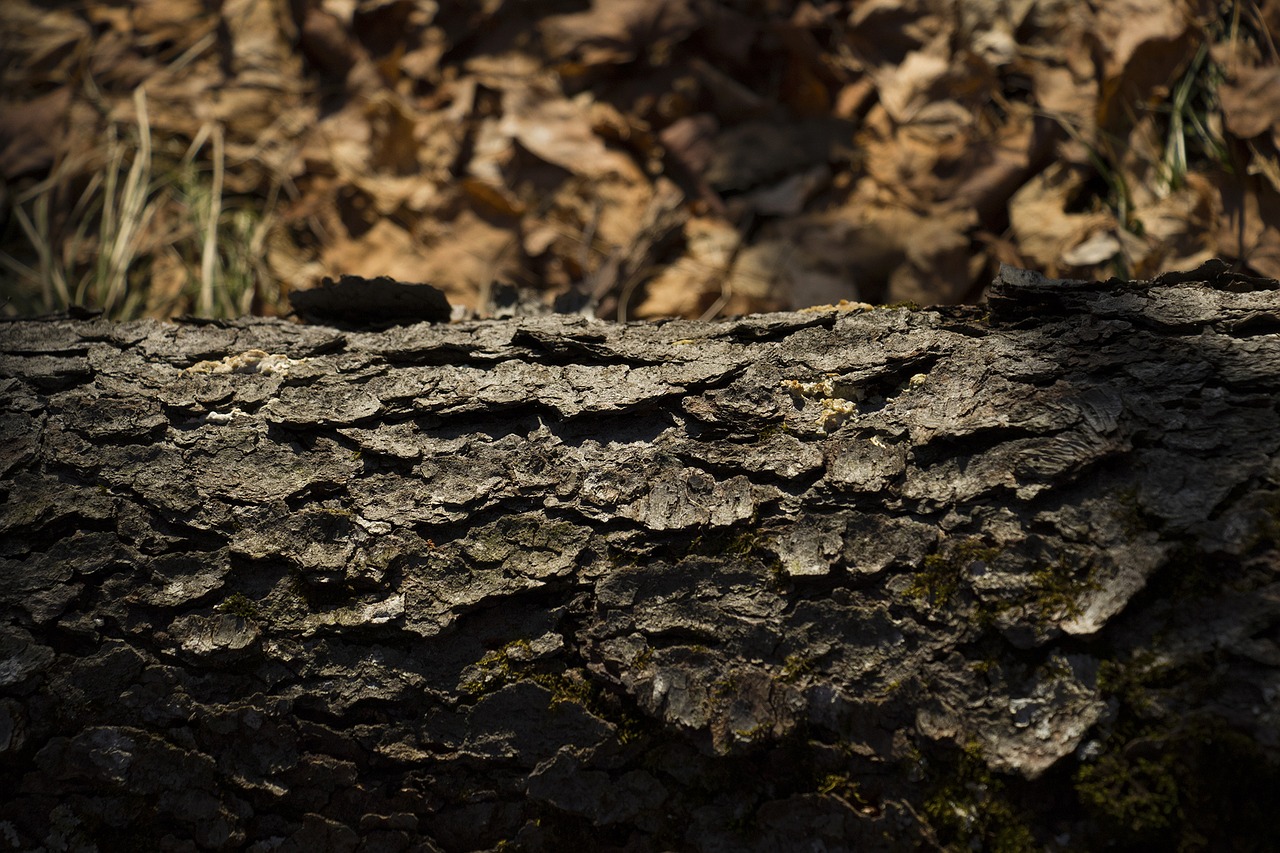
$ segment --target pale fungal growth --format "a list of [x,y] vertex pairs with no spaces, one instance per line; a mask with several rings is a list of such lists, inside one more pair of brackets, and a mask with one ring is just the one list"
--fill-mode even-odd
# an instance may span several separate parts
[[281,354],[269,354],[262,350],[252,349],[240,354],[226,357],[217,361],[201,361],[187,368],[185,372],[195,374],[254,374],[258,373],[287,376],[291,367],[305,361],[305,359],[295,360]]
[[867,302],[859,302],[842,299],[838,302],[833,304],[826,304],[814,306],[809,306],[797,309],[797,313],[855,312],[868,312],[873,310],[877,307]]
[[828,432],[836,430],[848,419],[857,414],[857,405],[856,401],[839,398],[826,398],[821,401],[822,410],[817,423]]
[[829,377],[817,382],[802,382],[792,379],[784,380],[781,385],[793,395],[815,398],[831,397],[834,393],[833,380]]
[[229,423],[237,417],[244,417],[249,414],[237,406],[233,406],[228,412],[212,411],[208,412],[204,415],[204,419],[207,424],[218,425],[223,425]]
[[924,373],[918,373],[910,377],[907,384],[909,388],[917,388],[926,383],[928,376]]
[[833,431],[845,422],[848,418],[857,414],[857,404],[867,398],[864,390],[857,388],[839,384],[834,378],[829,377],[813,382],[803,382],[793,379],[783,380],[781,386],[794,396],[818,399],[822,408],[816,423],[828,432]]

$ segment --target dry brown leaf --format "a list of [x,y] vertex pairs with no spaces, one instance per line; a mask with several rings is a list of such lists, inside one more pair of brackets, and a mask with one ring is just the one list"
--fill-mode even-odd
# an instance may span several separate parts
[[798,248],[788,240],[775,237],[766,229],[755,242],[742,248],[735,258],[725,286],[728,293],[738,298],[747,300],[754,305],[774,304],[779,305],[787,304],[798,276],[803,274],[792,269],[791,258]]
[[306,9],[299,31],[299,46],[307,58],[321,73],[334,78],[344,78],[360,57],[361,51],[351,34],[349,18],[345,21],[326,9],[312,7]]
[[1093,32],[1103,59],[1103,79],[1109,83],[1130,72],[1139,53],[1143,62],[1150,62],[1163,53],[1152,50],[1156,45],[1175,41],[1187,33],[1190,22],[1186,3],[1181,0],[1111,0],[1095,6]]
[[911,212],[886,210],[872,220],[880,230],[893,232],[904,251],[905,261],[896,266],[889,278],[888,289],[881,301],[892,303],[907,302],[919,304],[959,302],[971,287],[973,275],[969,267],[971,241],[968,234],[976,224],[976,216],[972,210],[959,210],[941,214],[921,216]]
[[[688,215],[684,207],[684,194],[672,181],[660,177],[651,188],[645,187],[646,202],[638,218],[629,220],[635,226],[625,242],[618,246],[582,284],[581,290],[595,301],[596,315],[626,321],[636,294],[642,284],[655,275],[660,260],[673,238],[681,232]],[[634,184],[624,188],[624,193],[637,201],[642,197]]]
[[[607,279],[629,271],[620,269],[655,212],[651,208],[660,193],[664,198],[674,193],[678,205],[678,194],[668,182],[660,181],[654,186],[645,181],[612,178],[598,181],[568,180],[547,200],[544,208],[546,220],[557,233],[547,250],[569,278],[565,283],[586,282],[591,288]],[[526,230],[535,231],[537,227],[529,225]]]
[[937,173],[941,163],[963,152],[965,137],[956,137],[943,144],[894,127],[882,107],[876,106],[870,113],[859,143],[867,177],[879,186],[882,195],[898,205],[923,208],[937,201],[940,185]]
[[138,38],[136,43],[140,48],[153,50],[161,46],[177,54],[188,50],[216,29],[220,23],[219,17],[204,0],[135,0],[130,9],[130,23]]
[[1028,8],[1024,27],[1027,37],[1019,46],[1019,60],[1016,67],[1032,81],[1031,95],[1043,114],[1057,122],[1066,132],[1067,140],[1059,144],[1058,157],[1071,163],[1088,164],[1097,135],[1098,107],[1100,84],[1098,71],[1093,54],[1093,17],[1090,5],[1070,2],[1035,3]]
[[1249,139],[1270,131],[1274,134],[1280,132],[1280,67],[1239,68],[1233,78],[1218,86],[1217,93],[1222,105],[1227,129],[1241,139]]
[[321,119],[308,137],[301,153],[306,163],[306,171],[310,174],[335,174],[346,180],[351,181],[368,174],[372,155],[370,148],[371,129],[365,119],[365,105],[358,101],[354,101],[345,105],[342,110],[330,114]]
[[1280,195],[1267,184],[1255,178],[1248,178],[1242,184],[1237,177],[1216,172],[1212,177],[1221,197],[1222,211],[1215,236],[1218,248],[1223,255],[1241,260],[1259,274],[1273,278],[1280,278]]
[[382,172],[403,176],[410,176],[419,172],[418,143],[415,133],[418,117],[416,111],[400,97],[385,91],[379,93],[366,104],[364,116],[369,128],[369,171]]
[[512,88],[503,93],[503,115],[496,128],[503,136],[518,141],[526,150],[545,161],[584,177],[599,179],[614,175],[636,181],[643,180],[643,175],[628,156],[608,148],[592,128],[589,107],[584,101],[574,101],[558,96],[538,93],[526,88]]
[[380,218],[360,238],[341,238],[334,240],[324,248],[321,257],[327,275],[351,274],[366,277],[389,276],[401,281],[429,283],[445,291],[451,303],[476,310],[479,291],[494,281],[507,279],[517,274],[515,246],[509,229],[495,225],[472,211],[463,209],[454,220],[425,222],[421,234],[415,235],[386,218]]
[[472,80],[491,89],[500,90],[533,86],[543,90],[550,90],[559,84],[555,74],[550,74],[536,56],[516,51],[509,51],[497,54],[484,54],[470,57],[462,64],[469,77],[457,81],[456,85],[471,85]]
[[1060,262],[1068,267],[1085,268],[1098,266],[1109,262],[1119,254],[1123,248],[1120,239],[1113,233],[1106,231],[1096,231],[1082,242],[1060,253]]
[[1185,185],[1169,194],[1135,210],[1133,218],[1142,223],[1142,244],[1139,249],[1129,248],[1129,263],[1134,276],[1148,277],[1172,270],[1191,269],[1221,253],[1214,239],[1215,224],[1218,219],[1218,198],[1212,183],[1201,174],[1187,174]]
[[676,316],[698,316],[720,295],[730,267],[741,240],[738,230],[726,221],[717,217],[696,217],[686,221],[684,228],[685,252],[674,263],[667,266],[646,286],[644,300],[633,313],[637,318],[654,318]]
[[1250,175],[1262,175],[1276,192],[1280,192],[1280,138],[1276,138],[1270,145],[1265,146],[1266,150],[1258,143],[1252,140],[1245,143],[1249,153],[1249,162],[1246,173]]
[[0,5],[0,77],[6,94],[18,93],[25,88],[31,93],[46,86],[73,82],[71,76],[86,47],[95,44],[95,33],[89,23],[68,8],[50,9],[43,3],[38,4],[25,0],[4,0]]
[[723,121],[736,122],[759,116],[770,108],[770,102],[722,70],[695,56],[690,61],[690,65],[709,94],[716,116]]
[[875,92],[875,82],[870,76],[863,76],[843,87],[836,96],[832,114],[839,118],[852,119],[866,112],[870,105],[872,96]]
[[689,0],[593,0],[590,11],[547,18],[539,26],[548,55],[557,59],[572,59],[585,65],[631,62],[643,52],[662,54],[687,37],[699,26],[700,20],[690,7]]
[[381,173],[354,178],[351,185],[368,194],[373,201],[376,211],[383,216],[390,216],[400,213],[439,213],[452,195],[435,182],[418,175],[399,176]]
[[517,198],[501,184],[487,182],[474,178],[464,178],[460,183],[460,187],[477,207],[477,209],[486,209],[499,216],[517,218],[523,216],[527,210],[527,206]]
[[257,140],[275,124],[281,111],[281,93],[267,88],[242,86],[231,84],[208,93],[196,103],[195,114],[197,120],[217,122],[227,127],[229,133],[242,140],[249,141]]
[[62,87],[27,101],[0,101],[0,175],[7,181],[49,169],[64,145],[64,137],[71,101],[70,87]]
[[963,161],[955,166],[953,178],[945,182],[945,194],[941,202],[948,209],[974,209],[983,223],[996,223],[1007,215],[1009,199],[1027,177],[1033,164],[1044,161],[1052,141],[1045,128],[1027,108],[1012,109],[1006,124],[997,131],[996,139],[977,140],[966,148]]
[[779,39],[786,50],[781,66],[782,73],[778,88],[778,101],[787,108],[791,115],[802,118],[816,118],[828,115],[831,109],[833,92],[848,79],[848,75],[838,63],[831,62],[812,29],[832,27],[834,23],[826,14],[807,3],[801,3],[793,14],[791,21],[777,23],[770,27],[771,35]]
[[900,65],[888,66],[872,72],[877,84],[881,103],[895,122],[899,124],[910,122],[922,108],[933,102],[932,92],[935,86],[947,76],[950,68],[949,33],[943,33],[921,49],[909,53]]
[[1009,203],[1010,225],[1016,238],[1020,252],[1025,259],[1054,275],[1069,266],[1062,256],[1098,233],[1114,233],[1117,227],[1114,217],[1107,211],[1080,213],[1069,212],[1071,202],[1087,180],[1087,175],[1083,170],[1064,163],[1055,163],[1043,172],[1035,176],[1013,195]]
[[327,274],[337,273],[374,277],[385,275],[404,281],[426,282],[438,286],[443,286],[425,273],[429,259],[407,230],[385,219],[374,221],[371,227],[357,238],[340,238],[331,240],[322,250],[321,257]]
[[[558,291],[606,286],[613,298],[647,279],[643,312],[745,311],[850,298],[934,302],[963,298],[977,268],[998,256],[1088,275],[1118,255],[1136,271],[1155,272],[1223,246],[1265,267],[1272,252],[1275,190],[1280,184],[1275,70],[1260,34],[1280,15],[1280,0],[1259,2],[1240,34],[1213,48],[1213,60],[1227,67],[1220,128],[1245,142],[1239,173],[1257,176],[1247,192],[1185,175],[1179,189],[1168,190],[1167,129],[1152,107],[1195,47],[1205,0],[1126,0],[1086,5],[1057,0],[871,0],[755,5],[755,21],[718,0],[593,0],[587,12],[546,16],[544,7],[493,0],[469,4],[375,0],[145,0],[132,4],[90,0],[73,11],[40,9],[28,0],[0,0],[0,73],[11,91],[50,91],[87,73],[98,85],[109,120],[132,132],[131,89],[145,85],[158,159],[220,135],[225,193],[288,187],[290,234],[313,234],[315,244],[270,236],[265,251],[273,273],[304,285],[322,272],[437,279],[461,303],[496,279]],[[75,149],[52,154],[15,140],[22,125],[0,127],[0,171],[27,157],[26,175],[60,162],[60,173],[84,181],[87,145],[102,133],[102,120],[76,118]],[[717,212],[688,224],[674,252],[656,250],[643,234],[658,182],[674,175],[696,196],[677,211]],[[1126,223],[1116,223],[1088,158],[1100,156],[1122,193]],[[153,311],[174,300],[178,280],[157,243]],[[163,206],[138,244],[150,247],[180,225]],[[753,244],[742,249],[732,221],[756,223]],[[214,150],[206,143],[191,153],[207,176]],[[1061,164],[1034,176],[1056,143]],[[69,116],[93,109],[72,93]],[[636,62],[624,76],[598,66]],[[1045,112],[1070,130],[1056,137]]]
[[804,171],[793,174],[776,183],[760,187],[733,200],[730,209],[736,213],[744,211],[767,216],[794,216],[803,211],[810,199],[830,183],[831,169],[824,163],[820,163]]
[[855,5],[849,16],[849,30],[846,40],[851,50],[869,67],[896,66],[911,52],[920,49],[942,35],[951,33],[954,29],[953,4],[940,0],[866,0]]
[[700,114],[679,119],[663,130],[660,135],[660,140],[670,156],[693,175],[701,175],[709,168],[716,151],[715,138],[719,130],[719,122],[711,114]]
[[711,158],[703,178],[719,192],[744,191],[818,165],[848,156],[852,146],[853,126],[850,122],[831,118],[803,120],[784,124],[774,121],[755,120],[727,129],[717,136]]
[[294,48],[294,35],[288,0],[223,0],[220,7],[223,26],[229,38],[231,72],[240,77],[241,83],[271,85],[283,90],[291,88],[302,75],[301,57]]
[[764,227],[755,243],[741,251],[729,281],[734,292],[768,303],[799,307],[834,303],[842,299],[868,302],[955,300],[963,296],[969,286],[968,259],[971,231],[976,219],[970,210],[926,217],[899,207],[876,206],[857,196],[842,207],[770,223]]
[[1113,0],[1096,6],[1092,34],[1102,71],[1100,97],[1096,112],[1102,118],[1101,125],[1110,130],[1125,126],[1136,118],[1136,114],[1158,90],[1167,91],[1180,71],[1185,68],[1199,38],[1184,0]]
[[1096,127],[1095,109],[1098,99],[1098,82],[1093,74],[1076,69],[1068,65],[1060,65],[1039,62],[1032,64],[1032,71],[1036,100],[1044,112],[1072,131],[1074,135],[1090,141],[1094,138]]

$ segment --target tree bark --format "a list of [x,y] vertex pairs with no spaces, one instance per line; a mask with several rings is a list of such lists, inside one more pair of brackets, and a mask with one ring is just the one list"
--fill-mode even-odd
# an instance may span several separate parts
[[177,325],[68,319],[8,322],[0,330],[0,543],[0,837],[18,849],[305,850],[658,850],[1095,849],[1103,844],[1262,849],[1275,825],[1260,792],[1280,789],[1280,559],[1280,302],[1275,285],[1211,267],[1150,282],[1067,282],[1004,269],[983,308],[813,310],[710,323],[605,324],[561,316],[356,332],[262,320]]

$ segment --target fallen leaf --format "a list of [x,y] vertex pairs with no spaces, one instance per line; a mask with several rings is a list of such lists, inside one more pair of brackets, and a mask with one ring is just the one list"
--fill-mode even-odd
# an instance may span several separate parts
[[847,42],[851,50],[873,69],[885,66],[896,66],[912,51],[918,50],[942,34],[953,32],[951,5],[930,0],[864,0],[853,8],[849,16]]
[[62,147],[71,101],[71,90],[67,87],[61,87],[27,101],[0,101],[0,174],[9,182],[19,177],[48,171]]
[[832,172],[824,162],[801,172],[795,173],[774,184],[763,186],[733,200],[732,211],[749,211],[755,214],[770,216],[793,216],[803,211],[810,198],[829,183]]
[[1146,104],[1158,87],[1168,91],[1177,75],[1186,65],[1198,35],[1192,28],[1193,21],[1181,0],[1114,0],[1096,5],[1091,33],[1095,55],[1101,66],[1101,87],[1096,112],[1103,127],[1113,131],[1127,125],[1134,119],[1135,105]]
[[47,3],[34,3],[29,0],[4,0],[0,5],[0,56],[4,60],[0,70],[5,72],[7,97],[22,91],[11,78],[21,69],[24,86],[32,94],[49,86],[74,82],[72,78],[76,65],[83,60],[87,48],[94,51],[99,36],[90,23],[68,8],[49,8]]
[[404,99],[384,91],[369,101],[365,108],[365,116],[369,129],[368,145],[370,158],[368,165],[371,171],[386,172],[402,176],[415,174],[419,171],[418,142],[415,134],[418,118],[417,113]]
[[1239,68],[1233,77],[1219,86],[1217,92],[1222,106],[1227,129],[1242,139],[1250,139],[1269,131],[1273,134],[1280,134],[1280,67]]
[[288,0],[223,0],[220,4],[221,22],[228,39],[229,56],[223,57],[242,85],[267,85],[287,92],[302,75],[301,58],[287,29],[292,27]]
[[321,73],[333,78],[342,79],[359,60],[360,51],[350,31],[350,20],[344,22],[327,10],[313,7],[306,9],[299,31],[299,46],[307,58]]
[[769,110],[770,104],[768,100],[720,69],[695,56],[690,61],[690,66],[698,76],[710,95],[710,100],[716,117],[725,122],[733,123],[757,117]]
[[1218,248],[1224,256],[1239,259],[1260,275],[1280,279],[1280,195],[1269,184],[1252,177],[1242,182],[1237,178],[1216,172],[1213,178],[1221,197],[1222,213],[1215,236]]
[[948,73],[950,67],[948,37],[944,34],[923,48],[909,53],[902,63],[873,71],[876,81],[881,103],[895,122],[901,124],[911,121],[922,108],[933,102],[932,90]]
[[1202,175],[1191,173],[1186,176],[1184,185],[1168,194],[1136,207],[1133,219],[1141,224],[1141,246],[1128,249],[1130,268],[1134,275],[1148,277],[1172,270],[1192,268],[1222,252],[1215,238],[1216,224],[1220,216],[1220,201],[1212,183]]
[[660,53],[686,38],[699,26],[700,20],[690,7],[688,0],[592,0],[591,9],[586,12],[555,16],[545,19],[539,26],[548,54],[555,59],[573,59],[586,65],[631,62],[643,52]]
[[730,223],[717,217],[695,217],[686,221],[683,230],[685,250],[675,262],[667,266],[646,284],[644,301],[633,312],[637,318],[651,318],[699,315],[721,294],[732,262],[741,240],[741,234]]
[[216,29],[221,23],[219,17],[204,0],[136,0],[129,7],[131,27],[138,37],[137,44],[144,49],[155,49],[162,46],[179,53],[190,49]]
[[1280,150],[1280,140],[1268,146],[1269,150],[1261,150],[1261,146],[1251,139],[1246,144],[1249,154],[1249,164],[1246,170],[1247,174],[1252,174],[1262,175],[1270,184],[1275,191],[1280,192]]
[[953,179],[946,181],[940,204],[954,210],[969,208],[975,210],[981,222],[996,228],[1007,217],[1009,199],[1035,169],[1048,162],[1052,156],[1052,145],[1057,136],[1056,129],[1049,121],[1033,114],[1030,109],[1016,109],[1011,111],[1007,123],[997,131],[995,138],[985,140],[986,144],[973,144],[966,146],[962,161],[955,165]]
[[703,177],[718,192],[744,191],[795,172],[840,159],[842,149],[848,151],[852,147],[853,123],[838,119],[810,119],[787,124],[761,120],[747,122],[724,131],[717,137],[710,161]]
[[386,276],[400,281],[427,282],[443,290],[451,303],[475,310],[481,289],[496,281],[518,276],[518,260],[510,230],[489,222],[465,208],[452,220],[426,223],[417,235],[387,219],[379,219],[360,238],[337,238],[324,248],[321,257],[327,275],[351,274],[371,278]]
[[639,180],[640,172],[628,156],[608,148],[592,128],[589,111],[583,103],[548,94],[540,94],[525,88],[512,88],[504,93],[502,101],[503,115],[496,128],[502,135],[517,141],[527,150],[545,161],[561,167],[575,174],[597,179],[612,175]]
[[1074,267],[1088,267],[1106,263],[1121,252],[1121,243],[1114,234],[1104,231],[1098,231],[1093,234],[1077,245],[1061,253],[1060,259],[1063,264]]
[[1088,173],[1083,169],[1062,163],[1056,163],[1033,177],[1013,195],[1009,204],[1010,225],[1022,256],[1033,264],[1053,275],[1059,274],[1067,264],[1063,259],[1064,255],[1096,233],[1114,231],[1117,225],[1111,213],[1103,211],[1077,213],[1070,210],[1072,201],[1088,180]]

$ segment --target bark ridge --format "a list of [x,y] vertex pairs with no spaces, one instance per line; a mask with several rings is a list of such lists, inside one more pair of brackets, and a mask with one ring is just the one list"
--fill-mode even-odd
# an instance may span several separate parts
[[710,323],[609,324],[559,316],[357,332],[260,320],[185,325],[69,320],[7,322],[0,330],[0,608],[0,835],[19,849],[98,849],[555,850],[847,850],[990,846],[1084,850],[1113,838],[1129,844],[1262,839],[1268,818],[1249,791],[1278,780],[1280,446],[1280,304],[1274,284],[1211,268],[1149,282],[1069,282],[1003,269],[986,308],[813,310]]

